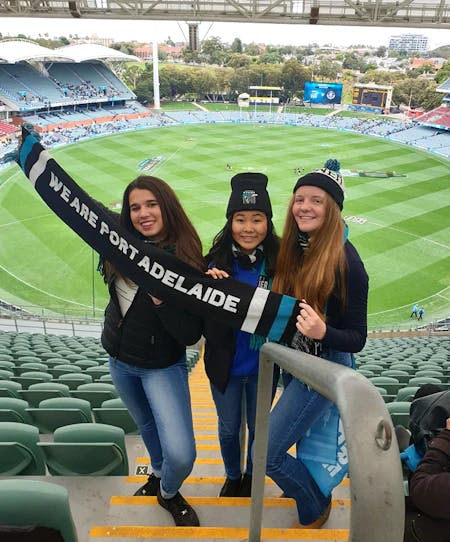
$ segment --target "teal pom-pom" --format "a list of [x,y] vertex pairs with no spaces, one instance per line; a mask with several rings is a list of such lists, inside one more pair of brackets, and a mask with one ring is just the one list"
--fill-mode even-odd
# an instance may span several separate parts
[[328,159],[323,166],[331,171],[339,172],[340,170],[340,162],[336,159]]
[[39,132],[38,133],[34,126],[34,125],[30,123],[26,123],[22,126],[28,131],[28,133],[32,136],[38,141],[42,140],[41,139],[41,136]]

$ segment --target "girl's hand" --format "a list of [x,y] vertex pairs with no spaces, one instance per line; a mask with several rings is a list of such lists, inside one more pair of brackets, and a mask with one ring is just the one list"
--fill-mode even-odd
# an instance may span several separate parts
[[300,308],[300,312],[297,318],[296,328],[305,336],[312,339],[321,340],[325,336],[326,330],[326,324],[309,304],[303,299],[299,304]]
[[213,277],[214,279],[218,279],[229,278],[229,274],[225,271],[214,267],[215,268],[208,269],[208,271],[206,271],[206,274]]

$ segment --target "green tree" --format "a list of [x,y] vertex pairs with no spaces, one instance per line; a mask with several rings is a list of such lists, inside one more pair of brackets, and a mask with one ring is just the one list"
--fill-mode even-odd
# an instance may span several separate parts
[[396,84],[393,91],[393,101],[397,104],[409,105],[413,109],[421,108],[428,110],[438,106],[441,102],[441,96],[435,92],[436,87],[436,83],[423,78],[417,79],[406,78],[406,79]]
[[219,37],[211,37],[210,39],[204,40],[201,44],[201,58],[207,63],[212,64],[223,65],[225,49],[224,45]]
[[446,79],[450,78],[450,61],[446,61],[448,62],[444,63],[440,70],[437,73],[435,77],[435,81],[439,84],[443,83]]
[[230,49],[232,53],[234,53],[241,54],[243,51],[243,47],[242,42],[240,38],[235,38],[232,43]]
[[226,63],[226,66],[231,67],[236,69],[236,68],[248,66],[251,62],[250,58],[246,55],[244,54],[235,53],[231,54]]
[[283,65],[281,69],[281,84],[284,88],[285,94],[290,98],[303,96],[304,82],[311,80],[311,71],[295,60],[288,60]]

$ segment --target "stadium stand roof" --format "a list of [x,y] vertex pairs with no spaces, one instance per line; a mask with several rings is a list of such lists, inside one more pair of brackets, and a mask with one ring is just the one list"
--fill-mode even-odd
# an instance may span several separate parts
[[68,61],[72,61],[71,57],[63,55],[56,50],[52,50],[41,46],[36,43],[26,40],[5,40],[0,42],[0,62],[4,63],[13,64],[22,61],[38,60],[41,61],[51,60]]
[[447,78],[436,90],[436,92],[445,93],[449,93],[450,91],[450,78]]
[[141,61],[138,57],[132,55],[128,55],[119,51],[97,44],[81,44],[52,49],[41,46],[34,42],[26,40],[4,40],[0,42],[0,63],[4,63],[13,64],[22,61],[27,61],[36,60],[40,61],[81,62],[91,60],[130,61]]
[[89,44],[81,44],[65,46],[57,49],[60,54],[71,57],[76,62],[83,62],[83,61],[99,59],[117,61],[140,61],[139,57],[132,55],[128,55],[120,51],[97,44]]

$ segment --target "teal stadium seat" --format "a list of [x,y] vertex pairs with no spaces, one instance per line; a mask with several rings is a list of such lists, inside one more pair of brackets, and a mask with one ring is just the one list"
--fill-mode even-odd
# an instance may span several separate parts
[[20,398],[19,392],[22,388],[21,384],[10,380],[0,380],[0,397],[13,397]]
[[14,422],[32,424],[32,421],[26,409],[29,408],[29,403],[21,399],[12,397],[0,397],[0,421],[5,422]]
[[91,424],[75,424],[56,429],[54,433],[54,442],[44,442],[38,443],[44,453],[48,470],[51,475],[70,476],[109,476],[114,475],[123,476],[129,474],[128,459],[125,444],[125,433],[121,428],[102,424],[95,423]]
[[140,433],[136,424],[122,400],[119,398],[115,398],[103,402],[100,408],[93,408],[94,417],[96,422],[114,426],[122,428],[126,434],[136,434]]
[[90,403],[82,399],[78,399],[73,397],[59,397],[42,400],[37,408],[30,408],[26,410],[29,413],[34,425],[36,425],[41,433],[52,433],[60,427],[73,424],[86,423],[92,423],[92,413]]
[[386,389],[389,395],[396,395],[398,391],[403,385],[396,378],[387,376],[379,376],[375,377],[370,377],[369,379],[374,386],[382,387]]
[[411,402],[413,399],[416,393],[419,388],[419,386],[406,386],[398,391],[396,399],[396,401],[407,401]]
[[42,452],[38,446],[39,436],[38,430],[35,426],[23,423],[11,422],[0,422],[0,476],[8,476],[25,475],[32,476],[45,475],[45,464]]
[[92,383],[93,381],[92,377],[86,374],[77,372],[72,373],[64,374],[60,376],[57,380],[62,383],[67,384],[70,390],[75,390],[81,385],[88,383]]
[[409,425],[410,407],[411,403],[406,401],[394,401],[386,405],[391,417],[394,426],[401,425],[407,429]]
[[54,529],[61,534],[64,542],[78,542],[78,538],[75,525],[70,508],[68,490],[62,486],[39,480],[31,480],[12,479],[8,480],[0,480],[0,524],[14,526],[31,526],[46,527],[50,529]]
[[42,400],[57,397],[69,397],[69,387],[64,384],[56,382],[45,382],[33,384],[27,389],[18,391],[18,393],[21,398],[27,401],[31,407],[37,407]]
[[78,388],[70,392],[72,396],[88,400],[91,404],[92,408],[99,408],[104,401],[118,397],[118,394],[113,384],[106,382],[92,382],[94,383],[80,385]]

